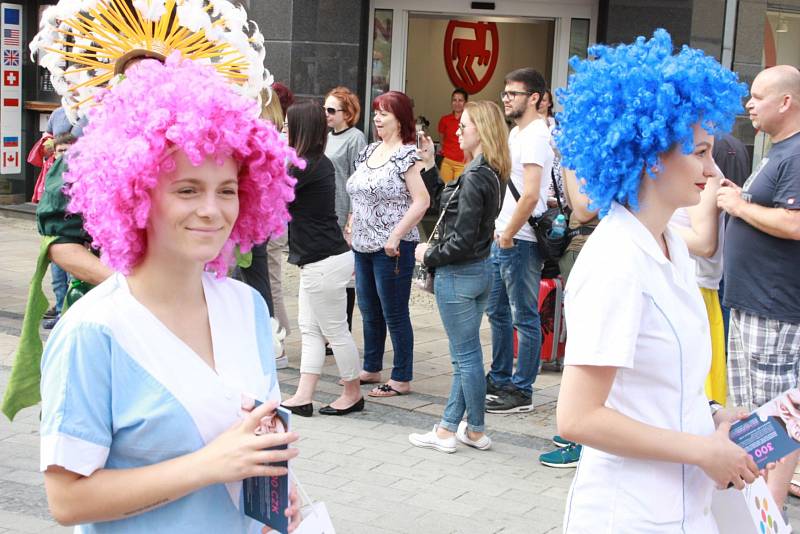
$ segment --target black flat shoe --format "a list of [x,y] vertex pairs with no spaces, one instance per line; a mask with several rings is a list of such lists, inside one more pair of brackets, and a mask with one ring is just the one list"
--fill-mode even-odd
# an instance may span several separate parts
[[362,396],[356,403],[349,407],[344,409],[338,409],[334,408],[329,405],[319,409],[319,413],[323,415],[328,415],[339,416],[344,415],[355,412],[359,412],[363,410],[365,405],[364,399]]
[[292,406],[281,404],[282,407],[287,409],[296,415],[304,417],[311,417],[313,414],[313,403],[308,403],[302,405]]

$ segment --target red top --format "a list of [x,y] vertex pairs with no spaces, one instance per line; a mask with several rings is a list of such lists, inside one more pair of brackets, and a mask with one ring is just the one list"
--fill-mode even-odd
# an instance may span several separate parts
[[446,115],[442,116],[438,124],[438,130],[441,135],[441,144],[443,156],[448,159],[463,163],[464,159],[463,151],[460,148],[456,133],[460,120],[451,113]]

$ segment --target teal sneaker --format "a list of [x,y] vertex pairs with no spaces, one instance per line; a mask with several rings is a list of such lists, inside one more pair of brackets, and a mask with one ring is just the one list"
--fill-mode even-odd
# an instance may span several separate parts
[[553,435],[552,441],[555,446],[559,448],[563,448],[573,444],[575,443],[565,439],[559,435],[555,435],[554,437]]
[[546,466],[556,468],[572,468],[576,467],[580,458],[582,447],[580,444],[571,443],[565,447],[546,453],[540,455],[539,458],[540,463]]

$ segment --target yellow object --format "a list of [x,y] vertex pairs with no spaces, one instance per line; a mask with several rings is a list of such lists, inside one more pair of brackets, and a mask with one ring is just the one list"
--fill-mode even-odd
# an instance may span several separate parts
[[87,105],[91,105],[98,89],[106,86],[122,73],[127,62],[146,57],[162,60],[178,50],[183,57],[209,64],[234,83],[243,87],[245,93],[255,98],[271,79],[263,64],[264,55],[263,38],[253,21],[248,21],[244,10],[227,0],[87,0],[79,3],[63,0],[43,13],[41,30],[31,42],[31,52],[40,54],[39,63],[50,70],[52,84],[60,95],[70,118],[74,122]]
[[705,391],[708,398],[715,401],[724,406],[726,404],[727,390],[726,356],[723,318],[717,290],[700,287],[700,289],[706,308],[709,320],[712,351],[712,360],[711,369],[706,380]]
[[460,176],[463,172],[465,166],[464,164],[444,157],[441,163],[440,176],[443,181],[447,183]]

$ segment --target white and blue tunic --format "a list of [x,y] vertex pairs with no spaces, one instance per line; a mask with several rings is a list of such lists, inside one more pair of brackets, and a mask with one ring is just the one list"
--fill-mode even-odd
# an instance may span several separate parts
[[[41,471],[55,465],[87,477],[99,469],[126,469],[155,464],[199,450],[239,420],[242,393],[262,401],[280,399],[272,346],[269,315],[263,299],[248,286],[230,279],[217,280],[209,273],[203,275],[216,370],[209,367],[202,359],[131,295],[124,275],[115,274],[78,301],[61,320],[47,342],[42,361]],[[82,533],[235,532],[260,532],[261,525],[243,515],[241,482],[208,486],[154,510],[121,520],[83,525],[75,530]]]

